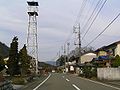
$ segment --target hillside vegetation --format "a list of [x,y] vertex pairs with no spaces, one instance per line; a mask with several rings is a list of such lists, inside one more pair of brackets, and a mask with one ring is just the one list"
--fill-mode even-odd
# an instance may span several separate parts
[[5,43],[0,42],[0,56],[4,57],[4,58],[8,56],[9,54],[9,47],[4,44]]

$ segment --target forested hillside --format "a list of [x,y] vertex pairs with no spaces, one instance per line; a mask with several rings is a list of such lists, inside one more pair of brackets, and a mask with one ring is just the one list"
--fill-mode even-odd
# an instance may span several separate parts
[[0,42],[0,56],[3,56],[4,58],[8,56],[9,54],[9,47],[4,44],[5,43]]

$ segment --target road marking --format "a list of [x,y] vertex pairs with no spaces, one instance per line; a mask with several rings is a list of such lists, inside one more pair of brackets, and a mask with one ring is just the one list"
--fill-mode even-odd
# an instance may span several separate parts
[[63,78],[65,77],[63,76],[62,76]]
[[84,78],[79,77],[79,78],[90,81],[91,82],[102,85],[108,87],[114,88],[115,89],[120,90],[120,88],[116,87],[106,84],[96,81],[91,80]]
[[42,85],[50,78],[51,74],[45,79],[45,80],[36,87],[32,90],[36,90]]
[[67,79],[65,80],[69,82],[71,80]]
[[81,89],[79,88],[74,84],[71,85],[76,89],[79,90]]

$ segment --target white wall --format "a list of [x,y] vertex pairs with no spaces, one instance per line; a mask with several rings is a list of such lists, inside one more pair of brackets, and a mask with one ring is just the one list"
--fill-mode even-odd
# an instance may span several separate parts
[[120,56],[120,44],[118,44],[116,48],[115,55],[115,56],[118,55]]
[[89,62],[92,61],[93,58],[96,58],[96,54],[92,53],[87,53],[89,54],[85,54],[81,56],[81,63]]
[[98,79],[103,80],[101,79],[110,80],[120,80],[120,68],[97,68],[97,75]]

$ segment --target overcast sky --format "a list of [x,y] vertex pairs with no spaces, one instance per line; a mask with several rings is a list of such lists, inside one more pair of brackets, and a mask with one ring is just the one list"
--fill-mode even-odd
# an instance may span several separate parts
[[[76,18],[79,12],[83,0],[38,0],[39,4],[39,8],[38,27],[38,32],[39,52],[39,59],[40,61],[44,61],[55,60],[57,52],[60,50],[66,40],[73,31],[73,25],[75,24]],[[23,44],[26,43],[27,32],[28,20],[27,9],[27,5],[26,0],[1,0],[0,3],[0,41],[4,43],[9,46],[10,46],[11,41],[14,36],[18,36],[19,40],[19,49],[22,48]],[[82,42],[82,46],[83,46],[87,45],[90,41],[104,29],[108,24],[120,11],[120,0],[108,0],[104,7],[97,18],[95,22],[86,36]],[[91,44],[91,46],[95,47],[96,49],[105,45],[107,45],[120,40],[120,16],[116,21],[116,22],[111,25],[96,41]],[[87,19],[94,8],[98,0],[86,0],[88,1],[81,16],[80,21],[81,27],[84,25]],[[74,48],[73,43],[74,36],[75,35],[71,36],[71,40],[69,41],[71,44],[71,50]],[[84,34],[84,30],[81,30],[81,35]]]

